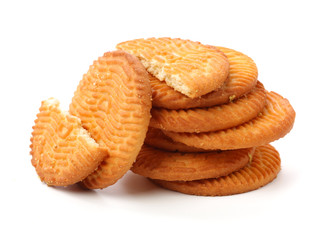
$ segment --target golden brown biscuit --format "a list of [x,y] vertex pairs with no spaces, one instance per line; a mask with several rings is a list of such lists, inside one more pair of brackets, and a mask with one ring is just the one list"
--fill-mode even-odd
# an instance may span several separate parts
[[244,123],[256,117],[261,112],[265,105],[266,101],[266,92],[261,82],[258,82],[257,86],[249,94],[236,100],[236,101],[221,105],[207,108],[199,108],[176,110],[172,110],[161,108],[152,108],[151,113],[152,117],[149,126],[167,131],[180,132],[189,132],[194,133],[215,131],[234,127]]
[[198,133],[180,133],[163,131],[167,136],[171,137],[174,141],[181,142],[189,146],[211,150],[221,149],[222,150],[245,148],[264,145],[283,137],[292,129],[295,118],[295,112],[287,99],[274,92],[269,92],[267,95],[267,103],[265,107],[258,117],[255,118],[250,121],[236,127],[212,132]]
[[171,181],[188,181],[209,178],[213,178],[227,175],[245,166],[249,161],[251,159],[254,152],[254,148],[234,150],[224,151],[219,152],[217,151],[205,153],[188,153],[170,152],[164,151],[144,145],[139,154],[136,161],[131,169],[135,173],[150,178]]
[[164,134],[161,130],[155,128],[149,127],[145,140],[145,144],[155,148],[161,149],[162,150],[175,152],[176,151],[184,153],[187,152],[193,153],[194,152],[208,152],[208,150],[196,148],[182,144],[184,143],[175,142],[170,138]]
[[222,104],[238,98],[247,93],[254,87],[257,82],[258,71],[256,65],[252,59],[242,53],[228,48],[218,47],[227,56],[230,66],[229,77],[222,86],[214,91],[200,97],[192,99],[184,95],[170,87],[165,83],[160,81],[156,77],[151,77],[151,84],[153,97],[153,101],[152,103],[154,107],[160,107],[170,109],[185,109],[199,107],[209,107]]
[[115,183],[119,179],[130,169],[144,141],[148,127],[150,118],[151,100],[151,90],[147,72],[139,60],[134,56],[122,51],[107,52],[94,63],[83,77],[75,93],[70,106],[70,110],[71,114],[80,117],[83,125],[91,134],[94,139],[102,146],[107,146],[109,153],[109,157],[104,160],[95,171],[82,182],[88,188],[104,188]]
[[102,148],[92,139],[87,131],[82,128],[80,119],[69,114],[61,110],[59,101],[55,99],[51,98],[43,102],[34,125],[31,140],[31,146],[32,164],[35,168],[41,180],[49,185],[56,186],[67,186],[78,182],[82,180],[95,170],[100,163],[108,154],[106,149]]
[[226,176],[217,178],[208,179],[192,181],[175,181],[151,180],[160,186],[172,190],[187,194],[205,196],[220,196],[237,194],[255,190],[269,183],[275,179],[281,168],[281,162],[280,157],[275,148],[270,145],[257,147],[253,156],[252,162],[243,168]]
[[225,55],[218,49],[214,47],[203,45],[201,43],[188,40],[165,38],[151,38],[147,39],[139,39],[118,43],[117,48],[128,52],[138,57],[150,73],[173,88],[177,91],[191,98],[195,98],[201,96],[219,88],[227,78],[229,71],[229,64]]

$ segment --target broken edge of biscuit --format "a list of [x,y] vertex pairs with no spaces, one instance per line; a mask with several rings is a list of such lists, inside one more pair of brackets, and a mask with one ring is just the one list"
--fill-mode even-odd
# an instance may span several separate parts
[[67,111],[63,109],[60,105],[60,101],[54,98],[50,98],[46,100],[44,100],[42,104],[50,108],[56,108],[60,110],[60,114],[61,114],[63,118],[68,119],[73,119],[78,123],[80,127],[77,128],[77,133],[78,137],[82,137],[91,147],[95,147],[96,148],[100,147],[98,143],[92,138],[90,133],[85,129],[82,126],[81,119],[77,117],[72,115]]
[[148,39],[137,39],[117,44],[117,48],[125,51],[138,57],[146,69],[150,73],[161,81],[165,81],[167,85],[173,88],[177,91],[191,98],[197,98],[219,88],[225,81],[229,73],[229,63],[225,54],[218,49],[212,46],[204,45],[199,42],[195,42],[188,40],[165,38],[152,38]]
[[82,127],[81,120],[60,108],[60,102],[54,98],[50,98],[42,102],[33,130],[31,140],[31,152],[32,158],[31,163],[35,168],[39,176],[40,180],[50,186],[67,186],[81,181],[94,171],[102,161],[108,154],[108,150],[102,147],[93,139],[88,131]]

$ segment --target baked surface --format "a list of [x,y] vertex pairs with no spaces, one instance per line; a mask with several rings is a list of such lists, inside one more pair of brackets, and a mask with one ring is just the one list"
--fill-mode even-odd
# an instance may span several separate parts
[[104,188],[115,183],[119,179],[129,170],[135,160],[137,155],[140,150],[145,138],[150,118],[151,100],[151,90],[149,82],[148,74],[144,67],[136,57],[125,52],[120,50],[106,53],[92,64],[88,72],[83,77],[75,93],[70,106],[70,112],[81,119],[84,128],[88,130],[93,138],[102,146],[104,146],[108,149],[109,157],[104,160],[95,171],[86,178],[82,183],[88,188]]
[[194,133],[215,131],[234,127],[244,123],[256,117],[263,109],[266,103],[266,92],[261,82],[258,82],[257,86],[247,95],[240,98],[235,101],[220,105],[207,108],[196,108],[190,109],[172,110],[161,108],[152,108],[151,113],[152,117],[150,121],[150,127],[161,129],[166,131],[181,132],[189,132]]
[[208,179],[192,181],[175,181],[151,180],[161,187],[187,194],[205,196],[220,196],[237,194],[255,190],[269,183],[275,179],[281,168],[281,162],[279,154],[273,146],[269,145],[257,147],[253,156],[252,162],[243,168],[226,176],[217,178]]
[[226,56],[218,49],[214,47],[204,45],[198,42],[176,38],[150,38],[146,39],[137,39],[120,43],[116,47],[138,57],[149,72],[154,76],[161,81],[165,81],[167,85],[179,92],[191,98],[199,97],[219,88],[227,79],[229,71],[229,63]]
[[150,81],[152,89],[153,99],[153,106],[170,109],[185,109],[199,107],[209,107],[226,103],[232,100],[236,99],[249,92],[257,84],[258,70],[256,64],[251,58],[244,54],[229,48],[217,47],[219,49],[226,55],[230,65],[228,78],[221,87],[207,94],[197,98],[190,98],[184,95],[170,87],[164,82],[159,81],[156,77],[152,77]]
[[184,143],[186,145],[209,150],[215,150],[219,149],[223,150],[245,148],[264,145],[283,137],[292,129],[295,118],[295,112],[287,99],[274,92],[267,92],[267,102],[265,107],[261,113],[254,119],[236,127],[212,132],[198,133],[180,133],[164,131],[164,133],[175,141]]
[[187,181],[224,176],[238,170],[246,165],[252,157],[255,149],[253,148],[235,150],[223,151],[218,152],[218,151],[203,153],[191,153],[169,152],[157,149],[144,145],[141,150],[136,161],[131,169],[134,173],[150,178],[171,181]]
[[160,130],[149,126],[149,127],[145,140],[145,144],[150,146],[156,148],[167,151],[178,152],[183,152],[181,153],[190,152],[190,153],[197,152],[207,152],[208,150],[197,148],[192,147],[178,142],[174,142],[171,138],[167,136]]
[[92,139],[87,131],[82,128],[80,119],[69,114],[61,110],[59,101],[51,97],[50,99],[43,101],[36,118],[31,139],[31,150],[32,160],[31,162],[40,178],[44,182],[48,185],[57,186],[67,186],[78,182],[82,180],[95,170],[101,161],[106,157],[108,153],[106,149],[102,148]]

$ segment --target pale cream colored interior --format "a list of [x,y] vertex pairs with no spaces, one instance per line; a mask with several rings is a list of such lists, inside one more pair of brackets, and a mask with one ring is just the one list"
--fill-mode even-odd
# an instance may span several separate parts
[[72,115],[67,111],[63,110],[60,106],[60,102],[56,99],[54,98],[50,98],[45,101],[44,100],[44,104],[50,107],[55,107],[60,110],[61,113],[64,118],[72,118],[76,119],[80,127],[77,128],[73,130],[73,133],[80,137],[84,138],[87,143],[93,147],[98,147],[99,145],[91,136],[89,132],[85,129],[82,126],[80,118],[77,117]]
[[166,63],[164,64],[157,62],[159,61],[154,60],[148,61],[142,57],[139,57],[142,63],[147,70],[149,72],[161,81],[166,81],[167,85],[184,94],[188,96],[191,95],[192,90],[187,87],[182,81],[179,75],[171,75],[167,73],[164,70],[165,65],[166,67]]

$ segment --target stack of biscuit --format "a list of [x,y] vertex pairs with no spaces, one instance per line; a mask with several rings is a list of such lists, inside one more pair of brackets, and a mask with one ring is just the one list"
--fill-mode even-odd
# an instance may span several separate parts
[[276,93],[266,91],[263,85],[258,79],[257,67],[253,60],[244,54],[228,48],[210,46],[187,40],[167,38],[150,38],[129,41],[117,44],[118,51],[108,52],[95,61],[78,85],[68,112],[61,110],[58,101],[52,98],[42,102],[32,134],[31,143],[32,163],[42,181],[52,186],[65,186],[78,183],[89,189],[103,189],[115,183],[129,170],[146,177],[162,187],[187,194],[214,196],[228,195],[254,190],[272,181],[280,170],[280,158],[278,152],[269,143],[286,135],[294,125],[295,113],[288,101]]
[[276,93],[266,91],[262,83],[258,79],[258,73],[256,65],[252,59],[244,54],[228,48],[207,46],[194,42],[166,38],[164,39],[141,39],[121,43],[116,47],[137,56],[149,72],[153,95],[150,125],[144,145],[138,157],[131,170],[136,173],[149,178],[158,185],[173,190],[188,194],[214,196],[240,193],[256,189],[272,181],[277,175],[280,170],[280,158],[278,153],[269,143],[282,137],[290,131],[294,124],[295,113],[288,101]]

